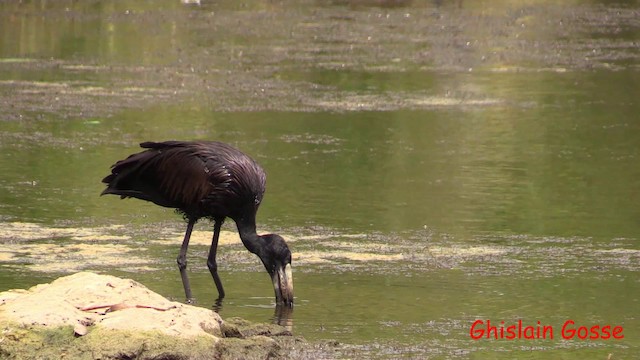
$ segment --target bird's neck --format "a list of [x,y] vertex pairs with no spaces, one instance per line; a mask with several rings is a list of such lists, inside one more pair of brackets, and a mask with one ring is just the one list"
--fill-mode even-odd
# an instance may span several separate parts
[[261,244],[261,239],[256,230],[255,217],[250,218],[242,218],[236,221],[237,226],[240,238],[246,248],[252,253],[257,254]]

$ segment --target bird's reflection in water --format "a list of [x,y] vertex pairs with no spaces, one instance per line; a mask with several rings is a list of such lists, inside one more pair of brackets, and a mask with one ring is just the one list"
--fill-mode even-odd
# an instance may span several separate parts
[[[285,305],[276,305],[274,310],[274,314],[271,320],[274,324],[280,325],[290,332],[293,330],[293,306]],[[212,308],[216,313],[221,314],[223,307],[223,300],[218,298],[212,306]]]
[[216,299],[212,307],[213,311],[214,311],[219,314],[222,310],[223,306],[223,301],[221,298],[217,298],[219,299]]
[[273,318],[273,322],[278,325],[285,327],[289,331],[291,332],[293,328],[293,306],[283,305],[276,305]]

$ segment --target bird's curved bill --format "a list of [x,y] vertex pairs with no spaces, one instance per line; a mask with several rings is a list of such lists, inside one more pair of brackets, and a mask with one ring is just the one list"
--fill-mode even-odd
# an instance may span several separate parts
[[292,273],[291,264],[287,264],[284,266],[277,267],[276,271],[273,273],[272,278],[276,299],[276,303],[279,305],[293,306],[294,295],[293,294],[293,280]]

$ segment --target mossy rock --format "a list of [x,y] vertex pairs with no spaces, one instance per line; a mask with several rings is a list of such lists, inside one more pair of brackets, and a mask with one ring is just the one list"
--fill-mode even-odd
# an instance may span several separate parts
[[120,360],[131,359],[167,360],[190,359],[209,359],[216,358],[216,345],[217,341],[216,337],[199,336],[188,338],[175,337],[154,331],[131,331],[96,328],[84,336],[78,337],[74,335],[74,329],[70,326],[51,327],[2,324],[3,335],[0,344],[0,358],[5,359],[88,359]]
[[332,351],[335,347],[309,345],[304,339],[293,336],[288,328],[274,324],[255,323],[239,318],[222,319],[218,314],[210,310],[170,301],[132,280],[85,272],[60,278],[48,284],[41,284],[26,290],[11,290],[0,293],[0,359],[56,359],[146,360],[251,359],[328,358],[324,354]]

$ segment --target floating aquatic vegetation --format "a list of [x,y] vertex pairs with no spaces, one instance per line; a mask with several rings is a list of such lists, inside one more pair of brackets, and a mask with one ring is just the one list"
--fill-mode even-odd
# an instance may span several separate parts
[[69,237],[75,240],[89,240],[96,241],[100,240],[105,241],[110,241],[127,240],[131,237],[124,235],[119,235],[109,234],[110,231],[121,229],[123,225],[115,225],[104,227],[95,228],[65,227],[53,227],[40,224],[24,222],[11,222],[0,225],[0,242],[17,242],[57,238],[64,237]]

